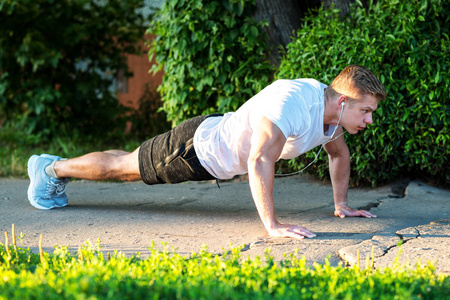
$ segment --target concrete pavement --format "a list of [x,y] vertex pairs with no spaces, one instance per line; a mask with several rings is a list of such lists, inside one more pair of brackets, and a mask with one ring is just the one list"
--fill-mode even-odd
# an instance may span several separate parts
[[[199,251],[204,244],[213,253],[224,253],[232,247],[243,246],[242,257],[264,257],[265,250],[270,247],[271,253],[277,261],[283,259],[283,255],[296,252],[298,256],[305,256],[310,266],[314,262],[323,263],[327,258],[333,266],[343,261],[351,265],[357,263],[357,251],[363,266],[373,250],[375,256],[374,267],[389,266],[396,258],[402,263],[432,260],[440,273],[450,274],[450,190],[435,188],[418,181],[408,182],[403,196],[389,186],[374,189],[366,188],[350,188],[348,197],[350,207],[368,209],[379,217],[374,219],[354,218],[339,219],[333,216],[333,203],[331,186],[302,175],[275,179],[274,195],[277,214],[280,222],[302,225],[317,234],[317,238],[301,240],[267,237],[254,205],[247,182],[222,182],[219,189],[214,181],[206,182],[148,186],[142,183],[103,183],[83,181],[73,181],[66,187],[70,205],[64,208],[42,211],[33,208],[26,199],[29,180],[0,178],[0,230],[11,233],[11,224],[15,224],[17,237],[21,232],[26,236],[19,246],[32,248],[35,252],[42,233],[44,249],[51,251],[55,245],[66,246],[74,252],[88,239],[94,242],[99,238],[104,252],[120,251],[130,255],[139,252],[144,256],[150,253],[148,249],[154,241],[156,248],[162,249],[164,244],[182,254],[188,255]],[[401,253],[398,244],[402,240]],[[4,242],[3,232],[0,241]]]

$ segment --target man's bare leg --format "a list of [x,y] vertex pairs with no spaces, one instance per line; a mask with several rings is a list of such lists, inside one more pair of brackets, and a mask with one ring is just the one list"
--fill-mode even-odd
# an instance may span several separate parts
[[57,161],[54,166],[54,169],[59,178],[68,177],[91,180],[108,180],[131,181],[136,181],[141,180],[139,169],[139,163],[138,158],[139,148],[130,153],[122,150],[111,150],[103,152],[94,152],[79,157],[66,160]]
[[116,155],[117,156],[126,155],[131,153],[123,150],[106,150],[108,151],[104,151],[103,153],[107,153]]

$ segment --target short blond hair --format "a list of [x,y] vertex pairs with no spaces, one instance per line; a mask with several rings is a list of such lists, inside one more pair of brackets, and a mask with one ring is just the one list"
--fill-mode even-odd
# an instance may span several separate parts
[[379,100],[384,100],[386,97],[386,92],[381,82],[371,71],[364,67],[359,65],[350,65],[345,68],[333,81],[326,91],[328,99],[334,99],[336,96],[345,95],[353,99],[360,99],[364,94],[369,94],[375,97]]

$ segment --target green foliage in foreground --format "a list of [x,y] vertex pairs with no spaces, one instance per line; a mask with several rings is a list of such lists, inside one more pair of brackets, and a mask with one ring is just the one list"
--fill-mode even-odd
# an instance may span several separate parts
[[[347,17],[341,18],[337,10],[319,10],[317,15],[306,18],[304,27],[299,30],[294,41],[288,45],[287,53],[277,73],[277,78],[299,78],[304,77],[315,78],[327,84],[346,66],[352,64],[363,65],[373,71],[381,80],[387,91],[387,99],[380,104],[373,117],[374,123],[363,132],[353,136],[346,134],[346,139],[352,154],[352,179],[354,183],[378,185],[403,176],[418,176],[440,184],[450,184],[450,178],[450,82],[450,0],[407,1],[393,0],[380,0],[366,9],[361,6],[355,6]],[[315,169],[308,169],[321,176],[328,176],[326,154],[322,153]],[[316,154],[311,152],[290,163],[299,168],[312,160]]]
[[450,297],[450,278],[442,275],[435,275],[431,266],[419,267],[412,269],[398,267],[381,270],[349,268],[315,264],[313,268],[307,267],[305,259],[297,259],[293,254],[277,264],[267,253],[264,263],[259,257],[253,260],[240,258],[240,248],[235,248],[222,257],[210,253],[204,250],[186,257],[166,251],[160,252],[151,247],[152,254],[144,260],[138,255],[128,258],[120,254],[104,257],[99,248],[87,243],[81,247],[77,255],[70,254],[66,248],[55,248],[54,254],[41,253],[41,257],[24,249],[15,250],[11,246],[7,252],[4,246],[0,246],[0,299],[144,299],[270,299],[274,298],[288,299],[444,299]]

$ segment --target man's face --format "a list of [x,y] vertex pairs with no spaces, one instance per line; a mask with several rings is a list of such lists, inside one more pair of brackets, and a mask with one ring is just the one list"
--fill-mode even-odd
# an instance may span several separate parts
[[366,94],[358,100],[352,100],[344,106],[342,116],[342,120],[341,125],[351,134],[356,134],[361,130],[365,129],[368,124],[372,124],[372,113],[377,109],[378,105],[378,100],[374,96]]

